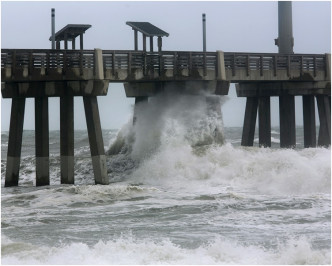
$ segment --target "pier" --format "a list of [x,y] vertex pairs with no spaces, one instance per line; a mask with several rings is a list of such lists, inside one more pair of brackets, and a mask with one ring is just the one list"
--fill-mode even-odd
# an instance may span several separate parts
[[[147,22],[127,22],[134,32],[134,50],[83,50],[83,33],[92,26],[83,24],[69,24],[50,38],[56,43],[56,49],[1,49],[1,61],[2,97],[12,99],[5,186],[18,186],[25,104],[26,98],[35,98],[36,163],[36,186],[49,185],[48,97],[60,97],[60,140],[61,162],[61,184],[74,184],[74,132],[73,97],[83,97],[93,167],[96,184],[108,184],[105,154],[98,108],[97,96],[107,95],[109,83],[115,82],[123,83],[127,97],[135,97],[135,104],[145,101],[172,86],[184,93],[197,93],[202,89],[212,95],[227,95],[230,83],[236,83],[237,97],[246,97],[243,131],[241,146],[253,146],[257,115],[259,127],[259,146],[271,147],[271,122],[270,97],[279,97],[280,135],[280,147],[285,148],[292,148],[296,146],[295,129],[295,96],[301,96],[303,100],[304,147],[327,146],[331,145],[331,54],[297,54],[292,51],[293,39],[282,40],[286,29],[282,29],[276,42],[279,47],[279,53],[239,53],[220,51],[211,52],[185,51],[162,51],[162,37],[169,36],[166,32]],[[318,108],[320,125],[317,144],[316,139],[315,100]],[[139,51],[137,37],[138,32],[143,34],[143,48]],[[158,38],[158,51],[152,50],[154,37]],[[76,51],[75,42],[76,37],[80,37],[80,49]],[[147,51],[146,38],[150,38],[150,51]],[[68,41],[72,41],[72,50],[68,49]],[[63,40],[65,49],[60,49]],[[134,124],[137,118],[134,113]]]

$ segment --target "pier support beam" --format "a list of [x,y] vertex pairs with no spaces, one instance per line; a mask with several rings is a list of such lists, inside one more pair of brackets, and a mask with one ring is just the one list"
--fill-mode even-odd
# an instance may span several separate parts
[[247,97],[245,113],[243,129],[241,145],[244,146],[253,146],[255,129],[257,114],[258,102],[258,98],[256,97]]
[[94,173],[95,179],[95,184],[105,184],[103,185],[109,184],[109,179],[107,173],[106,159],[103,141],[102,134],[100,119],[99,114],[98,104],[96,96],[92,96],[88,97],[83,95],[84,106],[87,124],[91,154]]
[[60,97],[60,144],[61,166],[61,184],[74,184],[74,110],[73,112],[74,101],[73,96],[67,96]]
[[296,140],[295,117],[295,100],[293,95],[284,95],[279,97],[279,104],[280,126],[280,147],[283,148],[294,148],[296,145]]
[[315,112],[315,101],[314,103],[315,97],[312,95],[304,95],[302,96],[303,106],[303,121],[304,141],[304,148],[315,147],[316,147],[316,133]]
[[49,173],[49,132],[48,109],[48,97],[35,97],[35,135],[36,157],[36,186],[48,185],[50,184]]
[[271,147],[271,125],[270,104],[270,97],[259,97],[258,105],[260,106],[258,107],[259,113],[259,146],[267,147]]
[[25,102],[25,98],[12,98],[11,114],[8,144],[7,160],[6,169],[5,183],[5,187],[14,186],[18,186],[19,174],[21,154],[22,140],[23,128],[24,120]]
[[324,95],[317,95],[316,97],[318,108],[320,124],[318,142],[318,146],[329,146],[331,143],[331,119],[330,100],[330,96]]
[[133,125],[135,125],[137,120],[137,114],[139,111],[140,107],[143,103],[147,103],[148,101],[148,97],[144,96],[139,96],[141,97],[135,97],[134,116],[133,114]]

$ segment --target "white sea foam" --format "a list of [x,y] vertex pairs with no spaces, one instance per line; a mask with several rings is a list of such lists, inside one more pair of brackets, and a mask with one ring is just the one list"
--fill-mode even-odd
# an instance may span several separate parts
[[164,146],[150,158],[144,161],[136,171],[132,173],[132,178],[137,181],[155,185],[160,184],[182,187],[189,190],[212,189],[217,191],[220,187],[229,186],[240,189],[254,189],[262,193],[288,194],[311,193],[330,193],[331,179],[330,159],[331,161],[330,149],[319,148],[302,150],[280,149],[245,148],[239,147],[235,148],[230,144],[226,144],[222,146],[215,146],[208,149],[201,155],[197,155],[190,146],[184,145],[173,145]]
[[181,247],[166,239],[156,242],[147,238],[140,240],[130,235],[121,237],[112,241],[104,242],[100,241],[92,246],[82,243],[74,243],[57,247],[36,246],[36,245],[21,243],[16,243],[2,236],[2,250],[4,255],[2,258],[2,264],[95,264],[194,264],[301,264],[330,264],[331,260],[331,256],[329,250],[316,250],[312,248],[309,241],[305,238],[290,239],[285,243],[280,243],[276,249],[267,249],[261,246],[245,245],[223,239],[219,237],[210,242],[193,249]]

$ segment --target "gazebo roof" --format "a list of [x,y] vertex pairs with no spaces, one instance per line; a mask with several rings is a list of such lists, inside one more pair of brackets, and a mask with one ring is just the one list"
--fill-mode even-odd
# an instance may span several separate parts
[[149,37],[158,36],[162,37],[164,36],[168,37],[169,35],[168,33],[155,26],[148,22],[127,22],[125,23],[133,28],[133,29],[138,31]]
[[[85,33],[85,31],[91,27],[91,25],[85,24],[69,24],[57,32],[55,34],[55,41],[61,41],[65,40],[65,35],[67,35],[67,39],[74,39],[78,36],[83,33]],[[52,39],[52,35],[49,40],[51,41]]]

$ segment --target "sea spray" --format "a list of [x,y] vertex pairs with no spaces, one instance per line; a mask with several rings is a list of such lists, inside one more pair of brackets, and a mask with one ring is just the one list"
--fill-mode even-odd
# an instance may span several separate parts
[[136,161],[141,161],[145,158],[149,157],[156,152],[163,142],[175,141],[179,143],[185,142],[194,147],[216,143],[219,144],[224,144],[223,124],[221,110],[221,97],[214,95],[186,95],[174,92],[174,89],[171,93],[165,92],[149,99],[149,102],[140,102],[135,109],[137,119],[134,126],[131,120],[120,130],[116,139],[112,144],[107,152],[108,155],[126,154],[127,156]]

